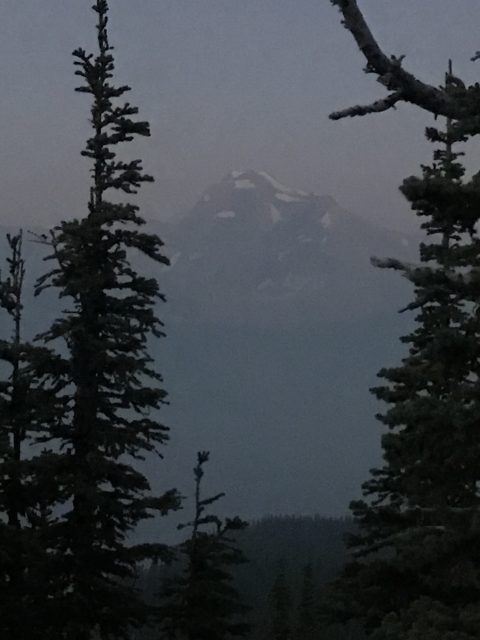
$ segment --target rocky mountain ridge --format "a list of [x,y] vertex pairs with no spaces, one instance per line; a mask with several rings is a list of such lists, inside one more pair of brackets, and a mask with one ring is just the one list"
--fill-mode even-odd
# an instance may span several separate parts
[[223,323],[264,325],[272,322],[292,324],[334,320],[353,311],[358,316],[364,317],[377,313],[402,290],[402,281],[392,285],[392,279],[374,269],[369,262],[372,255],[390,255],[403,258],[412,256],[416,241],[403,234],[378,227],[346,211],[331,196],[321,196],[284,186],[264,171],[232,171],[218,183],[206,189],[197,202],[178,222],[164,226],[160,231],[165,237],[172,266],[165,276],[166,286],[177,317],[187,320],[194,314],[197,320]]

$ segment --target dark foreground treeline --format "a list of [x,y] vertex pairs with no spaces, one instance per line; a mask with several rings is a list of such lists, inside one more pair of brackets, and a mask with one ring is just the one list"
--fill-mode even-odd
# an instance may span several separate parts
[[[247,559],[247,563],[238,565],[234,570],[235,585],[243,601],[250,609],[245,617],[252,626],[247,637],[253,640],[326,638],[333,639],[340,637],[340,631],[322,624],[320,606],[324,586],[337,575],[347,558],[345,538],[352,527],[352,521],[346,518],[328,518],[317,516],[269,516],[255,522],[236,536],[241,550]],[[172,578],[182,570],[178,563],[170,566],[153,566],[144,574],[142,587],[148,600],[155,601]],[[161,637],[157,629],[138,631],[135,640],[151,640]]]

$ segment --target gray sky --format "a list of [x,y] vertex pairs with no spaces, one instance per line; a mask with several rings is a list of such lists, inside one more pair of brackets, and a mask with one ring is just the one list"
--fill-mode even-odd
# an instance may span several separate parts
[[[386,114],[334,123],[328,120],[328,112],[385,95],[382,87],[362,72],[364,63],[350,35],[341,26],[339,13],[325,0],[111,0],[111,42],[116,46],[118,80],[134,87],[130,99],[141,107],[141,114],[151,121],[153,137],[137,147],[147,169],[156,176],[156,184],[144,188],[142,198],[147,216],[161,218],[192,205],[202,190],[232,169],[254,168],[266,170],[285,183],[305,190],[332,194],[343,205],[388,227],[411,228],[412,215],[396,190],[400,181],[430,159],[430,147],[423,139],[423,129],[432,119],[406,104]],[[71,51],[77,46],[93,46],[93,17],[88,0],[4,0],[0,12],[0,56],[3,80],[0,107],[2,127],[2,218],[5,223],[47,224],[82,213],[87,196],[86,163],[79,155],[86,134],[89,104],[86,96],[75,93]],[[390,53],[407,54],[405,65],[430,83],[441,84],[449,55],[465,80],[472,81],[480,76],[480,64],[468,60],[480,46],[480,2],[469,0],[359,0],[377,36]]]

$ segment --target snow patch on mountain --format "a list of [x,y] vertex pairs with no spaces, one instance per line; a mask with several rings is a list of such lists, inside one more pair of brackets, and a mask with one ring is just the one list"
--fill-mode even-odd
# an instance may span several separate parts
[[216,215],[217,218],[222,218],[224,219],[229,218],[233,218],[237,215],[236,214],[234,211],[230,210],[221,210],[223,211],[219,211]]
[[278,256],[278,261],[282,262],[281,261],[287,256],[291,253],[291,249],[287,249],[279,252],[277,258]]
[[331,214],[328,211],[322,216],[321,221],[322,226],[326,229],[328,229],[332,227],[332,218]]
[[274,224],[280,221],[282,217],[281,213],[275,205],[271,204],[270,207],[270,212],[272,221]]
[[309,282],[308,278],[292,274],[288,274],[284,280],[283,285],[285,288],[294,292],[298,292],[301,291],[307,287]]
[[276,195],[275,193],[275,198],[284,202],[290,203],[293,202],[297,202],[301,201],[301,199],[297,197],[284,193],[277,193]]
[[268,278],[260,283],[257,287],[257,290],[261,291],[266,289],[274,285],[273,280],[270,278]]
[[298,240],[303,243],[310,243],[314,241],[313,238],[302,233],[297,236]]
[[262,176],[272,187],[278,191],[285,193],[293,193],[294,191],[293,189],[282,184],[266,172],[262,171],[257,171],[258,175]]
[[249,179],[239,179],[235,181],[234,185],[236,189],[255,189],[255,184]]
[[294,189],[286,186],[281,183],[265,171],[258,171],[257,174],[262,177],[276,190],[285,194],[294,194],[302,196],[306,196],[309,195],[305,192]]

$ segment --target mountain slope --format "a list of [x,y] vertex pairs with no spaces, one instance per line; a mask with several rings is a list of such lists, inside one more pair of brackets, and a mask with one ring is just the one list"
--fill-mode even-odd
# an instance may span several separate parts
[[268,513],[345,513],[349,500],[359,496],[359,486],[380,455],[380,429],[373,419],[379,405],[369,393],[380,367],[397,362],[406,348],[397,341],[411,320],[396,313],[409,299],[408,283],[396,274],[372,268],[369,259],[372,254],[412,258],[416,240],[372,225],[341,208],[331,197],[304,193],[281,185],[264,172],[232,172],[217,184],[205,190],[194,207],[175,224],[157,228],[165,237],[173,265],[162,280],[169,300],[165,308],[168,338],[160,349],[160,360],[172,398],[165,420],[174,428],[166,465],[177,475],[187,479],[196,448],[211,448],[214,462],[209,472],[213,486],[227,490],[229,510],[237,510],[248,518]]
[[216,323],[266,325],[316,324],[320,321],[331,321],[353,312],[357,318],[373,316],[384,309],[386,301],[402,295],[402,281],[392,286],[391,279],[371,267],[369,257],[375,254],[409,257],[408,244],[413,242],[401,234],[376,227],[342,209],[331,197],[305,193],[282,185],[265,172],[246,171],[230,173],[219,183],[207,189],[192,209],[176,224],[164,229],[173,264],[165,283],[177,317],[186,321],[192,319]]

